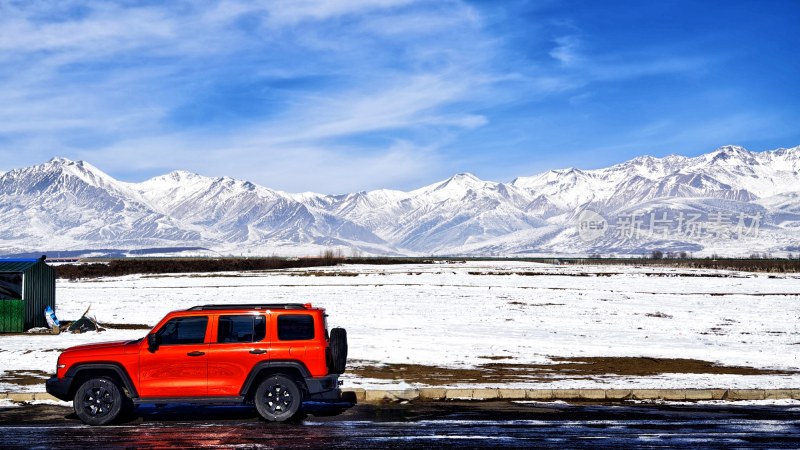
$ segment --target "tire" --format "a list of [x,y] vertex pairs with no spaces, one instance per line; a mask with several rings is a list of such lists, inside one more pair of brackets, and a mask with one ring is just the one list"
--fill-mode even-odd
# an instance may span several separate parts
[[286,421],[295,417],[300,407],[302,400],[302,396],[299,388],[293,380],[283,375],[274,375],[262,381],[256,390],[254,399],[255,405],[260,415],[267,420],[273,422],[281,422]]
[[126,398],[117,384],[113,381],[107,378],[91,378],[83,383],[77,390],[73,400],[73,404],[75,412],[83,423],[90,425],[106,425],[118,418],[126,403]]
[[329,373],[334,374],[341,374],[345,372],[347,355],[348,350],[346,329],[337,327],[332,329],[330,333],[329,348],[329,358],[328,365]]
[[123,393],[123,400],[120,412],[118,416],[118,422],[126,422],[134,420],[136,417],[136,407],[132,399],[128,397]]

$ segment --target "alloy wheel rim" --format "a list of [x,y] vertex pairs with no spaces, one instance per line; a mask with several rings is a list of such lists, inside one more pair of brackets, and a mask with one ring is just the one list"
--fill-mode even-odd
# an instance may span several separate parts
[[271,414],[275,415],[279,415],[288,411],[289,411],[294,400],[290,391],[284,388],[282,384],[277,384],[270,387],[265,393],[264,403]]
[[85,393],[82,404],[85,411],[92,417],[101,417],[107,415],[111,410],[114,404],[114,397],[108,389],[98,387],[90,389]]

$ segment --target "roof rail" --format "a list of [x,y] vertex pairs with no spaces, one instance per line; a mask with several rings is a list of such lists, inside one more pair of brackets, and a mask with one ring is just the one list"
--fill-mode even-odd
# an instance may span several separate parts
[[225,304],[205,305],[197,306],[187,309],[191,311],[198,310],[225,310],[242,309],[259,310],[282,309],[307,309],[306,305],[297,303],[283,303],[279,304]]

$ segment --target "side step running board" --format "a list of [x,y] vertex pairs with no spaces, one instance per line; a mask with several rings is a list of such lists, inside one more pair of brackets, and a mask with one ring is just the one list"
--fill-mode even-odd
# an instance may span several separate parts
[[214,404],[243,404],[245,399],[242,395],[235,397],[173,397],[169,398],[165,397],[151,398],[139,398],[133,399],[134,404],[138,405],[141,404]]

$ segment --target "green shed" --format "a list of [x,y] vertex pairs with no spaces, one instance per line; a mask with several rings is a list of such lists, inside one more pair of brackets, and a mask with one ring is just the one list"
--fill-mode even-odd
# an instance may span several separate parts
[[55,270],[44,262],[45,258],[36,259],[0,259],[0,333],[21,332],[34,327],[47,327],[44,313],[45,308],[49,306],[55,310]]

